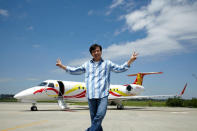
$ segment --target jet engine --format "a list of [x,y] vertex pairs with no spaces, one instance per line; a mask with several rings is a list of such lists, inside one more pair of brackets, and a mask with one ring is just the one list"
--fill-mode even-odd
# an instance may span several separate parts
[[130,91],[134,88],[130,85],[127,85],[126,90],[128,91]]

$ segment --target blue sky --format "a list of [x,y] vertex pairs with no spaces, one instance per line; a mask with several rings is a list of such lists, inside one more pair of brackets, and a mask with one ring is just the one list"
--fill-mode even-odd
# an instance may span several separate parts
[[65,65],[77,66],[90,59],[89,46],[94,43],[102,44],[103,48],[103,59],[109,59],[118,64],[121,64],[129,59],[133,51],[139,52],[139,58],[134,62],[129,71],[118,74],[112,73],[111,80],[111,84],[123,84],[132,83],[136,77],[127,77],[128,74],[140,72],[154,72],[161,71],[165,73],[158,75],[145,76],[143,83],[146,90],[142,95],[176,94],[180,92],[187,81],[188,87],[183,98],[188,98],[197,97],[197,17],[197,0],[139,0],[91,0],[75,1],[61,0],[57,1],[53,0],[20,0],[16,1],[10,0],[0,0],[0,60],[0,93],[7,93],[12,94],[35,85],[44,80],[53,79],[75,81],[84,81],[84,75],[76,76],[69,75],[55,66],[56,60],[59,57]]

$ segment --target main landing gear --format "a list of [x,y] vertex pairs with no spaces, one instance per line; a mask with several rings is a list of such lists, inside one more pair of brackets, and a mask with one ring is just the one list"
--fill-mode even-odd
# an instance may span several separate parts
[[124,109],[124,105],[123,105],[121,100],[118,100],[114,101],[109,101],[109,105],[116,105],[118,110],[123,110]]
[[117,109],[119,110],[123,110],[124,109],[124,105],[123,105],[121,100],[119,101],[117,101]]
[[32,103],[31,111],[37,111],[38,110],[36,104],[37,103]]
[[117,109],[119,110],[123,110],[124,109],[124,105],[122,104],[117,104]]

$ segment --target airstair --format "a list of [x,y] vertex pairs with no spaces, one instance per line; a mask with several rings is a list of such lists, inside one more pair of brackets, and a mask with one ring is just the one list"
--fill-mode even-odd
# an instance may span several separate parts
[[58,99],[58,104],[61,109],[67,109],[67,104],[64,102],[63,97],[64,96],[59,96]]

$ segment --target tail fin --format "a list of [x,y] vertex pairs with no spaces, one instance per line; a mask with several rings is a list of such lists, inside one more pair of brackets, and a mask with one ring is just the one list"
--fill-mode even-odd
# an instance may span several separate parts
[[184,93],[187,86],[187,83],[186,83],[182,91],[179,96],[182,96]]
[[143,73],[131,74],[127,76],[137,76],[136,79],[133,84],[142,85],[144,75],[157,74],[161,74],[164,72],[150,72],[146,73]]

